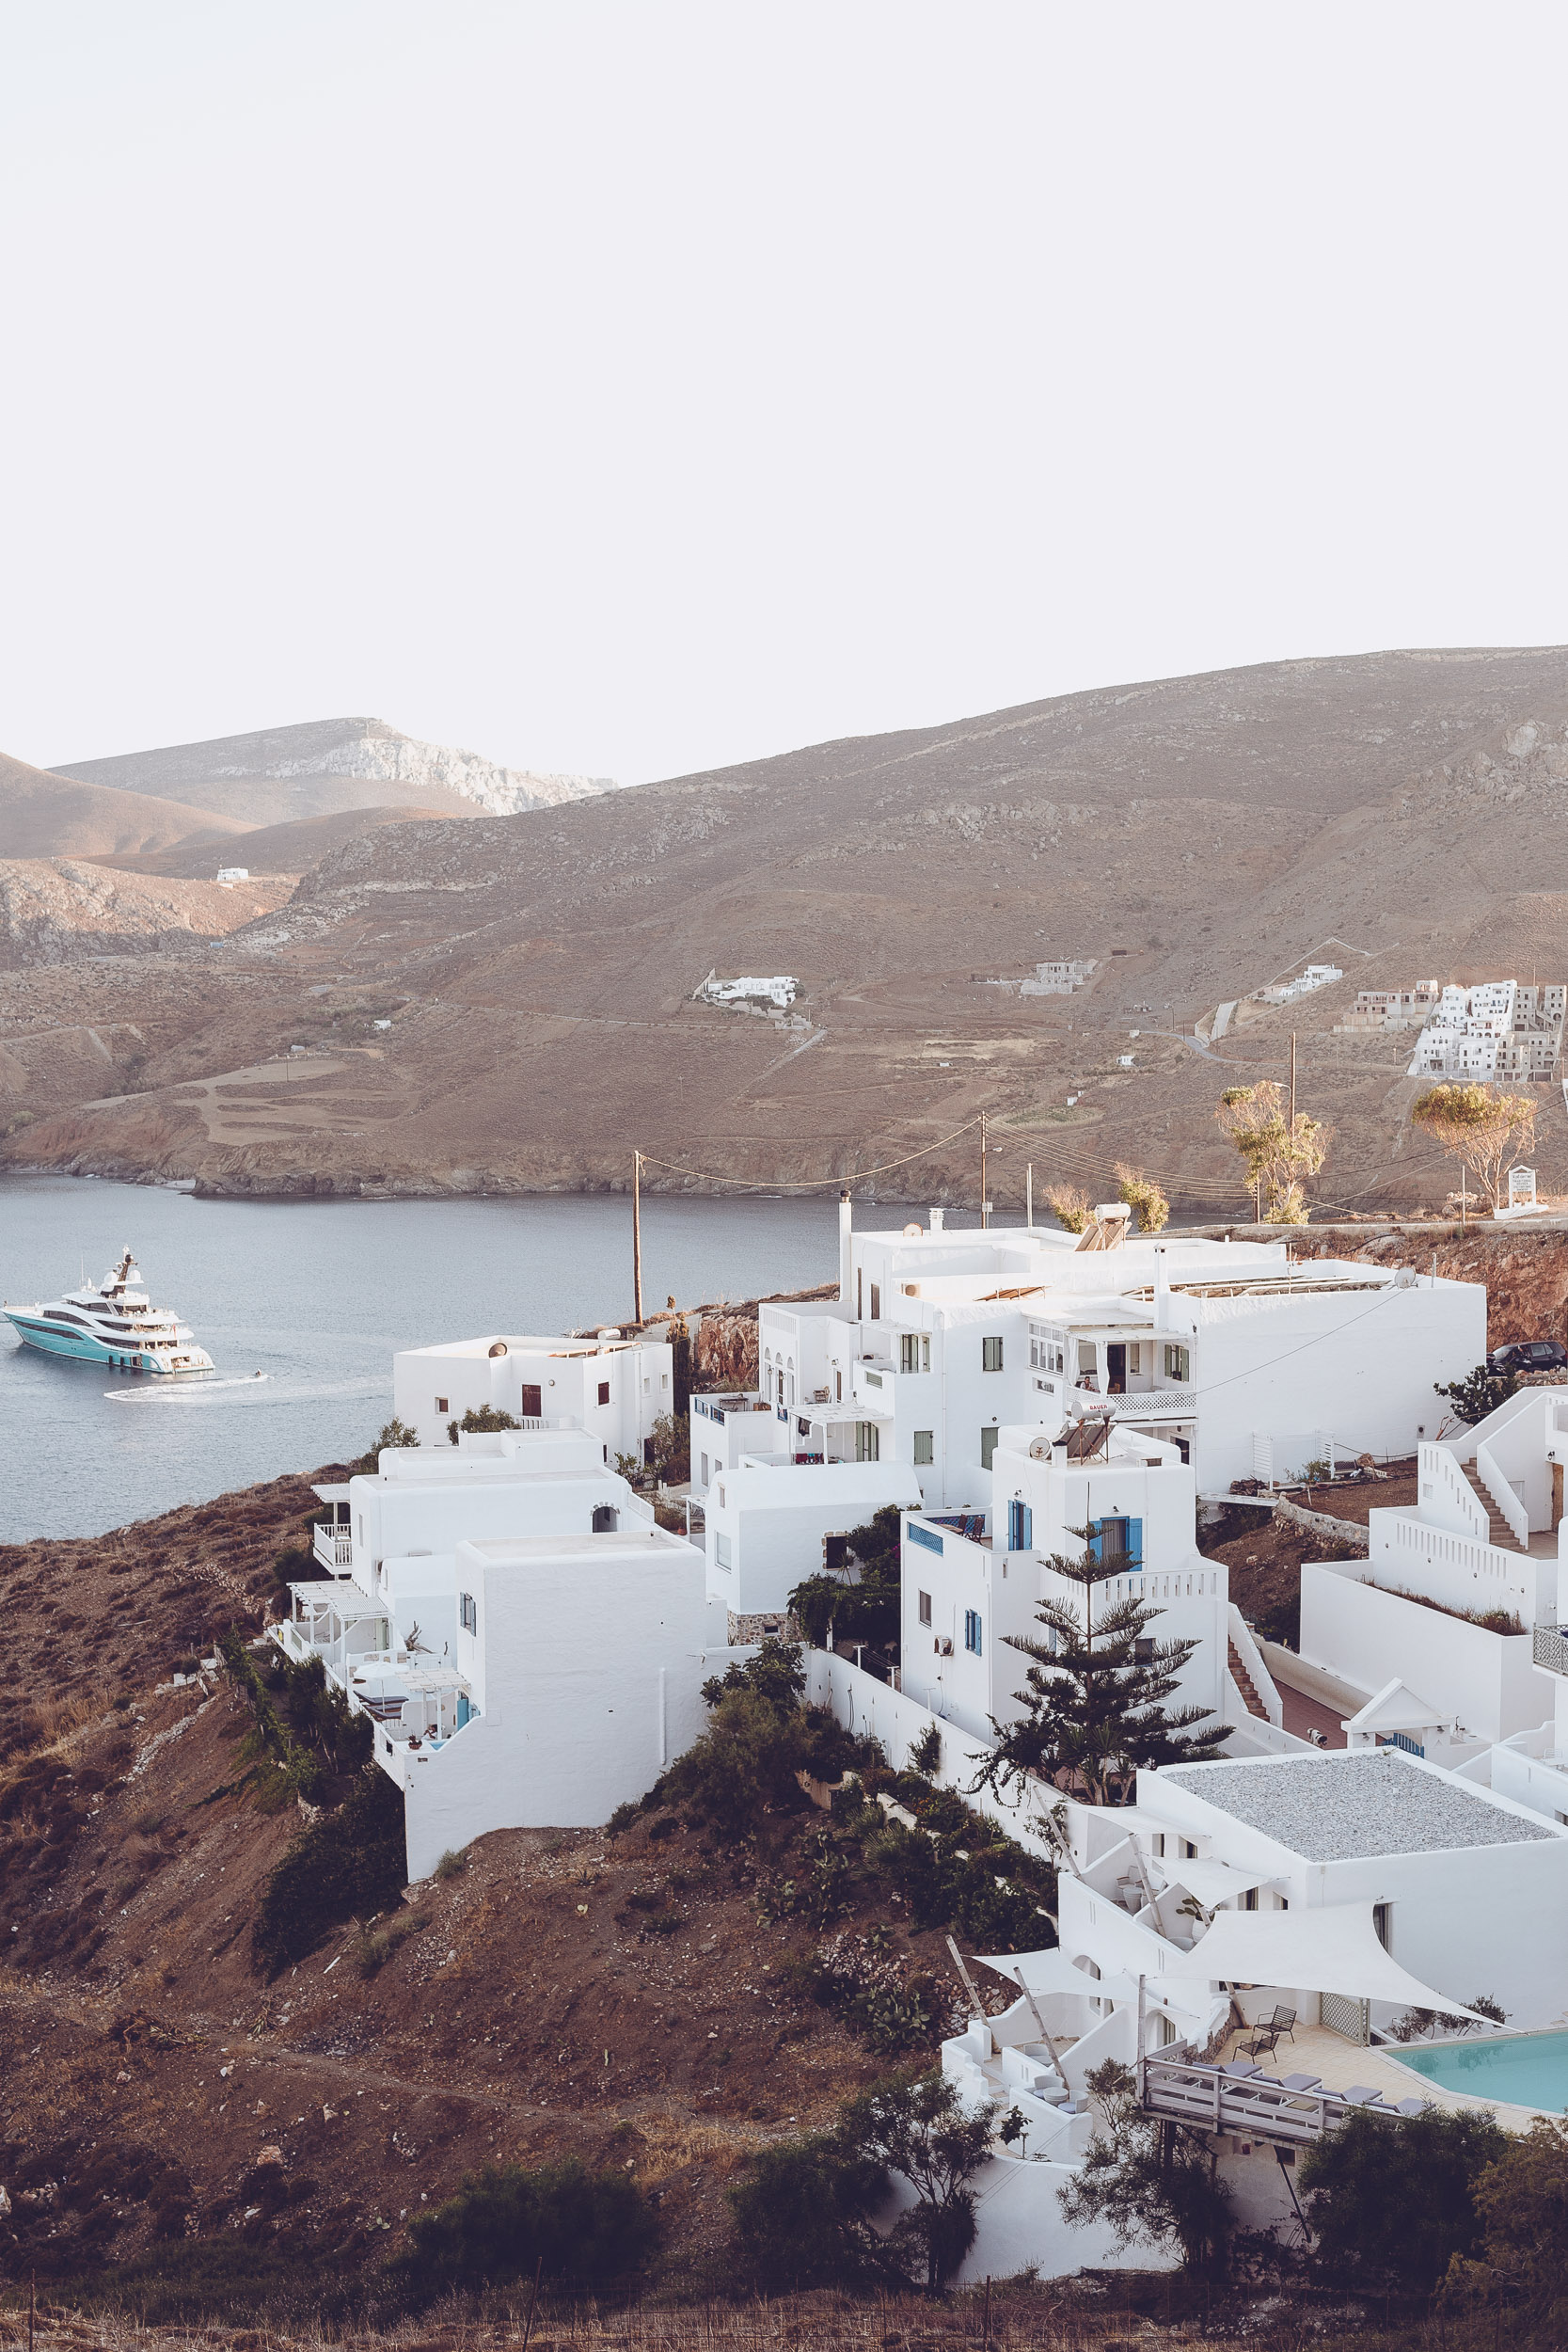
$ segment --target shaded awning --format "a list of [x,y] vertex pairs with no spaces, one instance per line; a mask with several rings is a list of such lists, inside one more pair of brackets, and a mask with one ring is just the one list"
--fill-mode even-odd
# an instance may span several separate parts
[[1422,1982],[1400,1965],[1384,1947],[1375,1930],[1371,1902],[1272,1912],[1221,1913],[1193,1948],[1194,1972],[1214,1982],[1242,1983],[1337,1994],[1464,2015],[1479,2023],[1492,2023],[1446,1994]]
[[1066,1993],[1115,2000],[1126,2000],[1136,1996],[1136,1979],[1118,1973],[1097,1978],[1075,1964],[1058,1947],[1028,1953],[1008,1955],[974,1955],[977,1963],[1016,1982],[1036,1995],[1050,1993]]
[[1164,1863],[1167,1888],[1181,1888],[1191,1893],[1205,1908],[1212,1909],[1269,1882],[1277,1872],[1245,1870],[1213,1858],[1196,1858]]
[[1396,1677],[1367,1701],[1360,1710],[1342,1721],[1344,1731],[1370,1734],[1402,1732],[1409,1733],[1443,1727],[1454,1722],[1453,1714],[1435,1708]]

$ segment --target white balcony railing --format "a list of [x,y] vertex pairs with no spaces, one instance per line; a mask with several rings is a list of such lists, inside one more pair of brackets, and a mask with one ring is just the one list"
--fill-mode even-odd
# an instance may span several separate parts
[[350,1528],[328,1522],[314,1522],[313,1542],[314,1555],[320,1564],[334,1573],[342,1573],[352,1566],[352,1537]]

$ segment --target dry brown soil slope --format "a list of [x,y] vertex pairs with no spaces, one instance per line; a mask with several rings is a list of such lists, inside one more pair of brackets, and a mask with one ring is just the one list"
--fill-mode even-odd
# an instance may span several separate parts
[[[1026,1168],[1102,1193],[1119,1158],[1149,1168],[1187,1206],[1239,1207],[1236,1164],[1212,1116],[1225,1085],[1283,1073],[1291,1028],[1300,1031],[1300,1099],[1336,1130],[1319,1208],[1442,1202],[1453,1171],[1408,1129],[1408,1040],[1332,1035],[1356,987],[1428,977],[1568,977],[1568,656],[1556,648],[1394,654],[1294,662],[1076,695],[920,732],[848,741],[517,818],[381,829],[324,860],[281,915],[206,952],[200,992],[168,991],[152,962],[116,976],[115,1010],[154,1035],[144,1098],[84,1111],[80,1070],[29,1041],[87,1020],[97,986],[65,974],[24,1000],[0,988],[0,1042],[29,1059],[30,1163],[192,1176],[225,1191],[564,1189],[626,1183],[634,1144],[654,1157],[648,1182],[687,1184],[686,1170],[781,1182],[890,1168],[863,1188],[899,1199],[974,1200],[979,1112],[991,1115],[991,1197],[1016,1208]],[[246,1135],[216,1134],[182,1082],[229,1083],[288,1041],[334,1044],[372,993],[396,1011],[374,1071],[346,1063],[292,1095],[249,1074],[232,1081]],[[1194,1025],[1311,957],[1343,964],[1344,981],[1205,1049]],[[691,1001],[709,970],[799,977],[800,1029]],[[1055,957],[1096,960],[1093,988],[1071,998],[1025,998],[1006,985]],[[1568,1189],[1568,1116],[1552,1088],[1541,1088],[1543,1182]]]
[[232,885],[116,873],[100,863],[56,857],[45,860],[0,860],[0,965],[40,965],[73,961],[83,955],[133,954],[219,937],[276,909],[291,896],[296,876],[267,874]]
[[[119,790],[57,775],[0,754],[0,857],[25,859],[53,855],[103,856],[157,851],[190,834],[198,820],[190,806],[181,802]],[[203,812],[202,819],[216,837],[245,831],[243,821]]]
[[[662,2200],[669,2241],[688,2260],[723,2235],[722,2188],[747,2150],[772,2134],[821,2120],[882,2068],[800,1991],[784,1964],[811,1942],[803,1928],[764,1925],[752,1900],[756,1865],[669,1820],[670,1836],[510,1833],[480,1840],[462,1873],[421,1890],[410,1936],[375,1974],[360,1972],[358,1929],[340,1928],[320,1950],[269,1985],[252,1965],[250,1929],[262,1882],[302,1827],[296,1813],[257,1810],[238,1744],[253,1720],[226,1677],[172,1685],[226,1626],[260,1624],[278,1546],[296,1539],[311,1501],[307,1482],[290,1477],[95,1540],[0,1548],[8,1670],[0,1710],[0,2167],[41,2280],[143,2249],[155,2233],[237,2229],[253,2204],[254,2237],[292,2254],[380,2255],[404,2216],[490,2157],[627,2163]],[[904,1939],[926,1968],[942,1964],[939,1938]],[[265,2146],[280,2150],[283,2169],[269,2183],[255,2168]],[[851,1931],[873,1917],[863,1896],[844,1924]],[[50,2180],[69,2185],[55,2202],[30,2194]]]
[[417,820],[430,821],[455,814],[480,815],[476,807],[467,811],[421,806],[374,805],[248,829],[238,842],[231,832],[210,835],[197,832],[166,850],[135,855],[119,855],[101,861],[124,871],[190,879],[212,878],[219,866],[244,862],[253,874],[299,876],[350,840],[379,826]]

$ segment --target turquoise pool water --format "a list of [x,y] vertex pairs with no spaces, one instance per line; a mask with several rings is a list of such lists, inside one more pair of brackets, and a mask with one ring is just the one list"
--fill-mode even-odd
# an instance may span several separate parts
[[1560,2113],[1568,2112],[1568,2031],[1560,2030],[1478,2042],[1439,2044],[1424,2049],[1387,2050],[1384,2052],[1435,2085],[1452,2092]]

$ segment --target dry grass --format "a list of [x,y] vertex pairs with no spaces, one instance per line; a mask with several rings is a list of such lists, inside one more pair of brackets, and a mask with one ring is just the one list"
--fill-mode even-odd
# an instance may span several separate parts
[[[854,2297],[827,2291],[785,2298],[601,2308],[590,2298],[568,2303],[544,2296],[530,2330],[527,2287],[483,2319],[444,2308],[375,2332],[347,2331],[335,2337],[313,2326],[145,2328],[113,2313],[90,2316],[49,2307],[37,2317],[36,2352],[192,2352],[204,2345],[230,2352],[481,2352],[530,2345],[530,2352],[765,2352],[803,2345],[815,2352],[1132,2352],[1132,2346],[1180,2346],[1183,2352],[1229,2352],[1243,2344],[1268,2352],[1305,2352],[1335,2339],[1372,2352],[1493,2352],[1492,2315],[1378,2326],[1340,2303],[1289,2305],[1259,2295],[1209,2314],[1201,2290],[1159,2280],[1116,2279],[970,2290],[938,2302],[909,2295]],[[0,2346],[27,2344],[25,2296],[12,2288],[0,2308]],[[1500,2338],[1516,2352],[1548,2339],[1509,2332]]]

